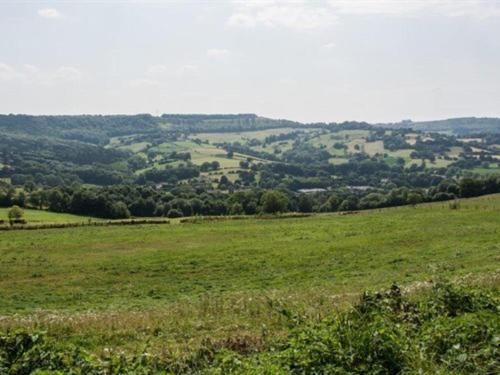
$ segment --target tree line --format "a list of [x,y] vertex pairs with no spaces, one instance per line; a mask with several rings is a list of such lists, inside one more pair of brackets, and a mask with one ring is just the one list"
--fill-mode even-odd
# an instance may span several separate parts
[[114,219],[134,217],[178,217],[198,215],[252,215],[264,213],[269,214],[292,211],[297,212],[329,212],[358,210],[396,206],[471,197],[500,192],[500,177],[496,176],[486,177],[466,177],[459,180],[447,179],[428,189],[400,187],[385,190],[373,188],[364,190],[354,190],[344,187],[332,190],[310,194],[303,193],[299,194],[288,189],[268,189],[252,188],[230,192],[215,191],[209,186],[200,183],[192,185],[184,184],[168,190],[150,185],[146,186],[132,185],[117,185],[106,187],[84,187],[80,186],[47,188],[28,190],[16,189],[11,185],[4,182],[0,183],[0,206],[9,207],[14,205],[60,212]]

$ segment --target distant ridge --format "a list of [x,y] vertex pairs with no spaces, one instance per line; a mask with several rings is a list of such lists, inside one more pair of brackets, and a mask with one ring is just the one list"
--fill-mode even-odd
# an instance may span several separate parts
[[[91,138],[108,137],[126,134],[132,132],[152,132],[162,130],[166,124],[170,129],[194,132],[246,131],[288,127],[293,128],[342,126],[347,124],[353,126],[367,127],[372,126],[396,129],[411,129],[428,132],[439,132],[463,136],[482,133],[489,133],[500,134],[500,118],[482,117],[474,117],[452,118],[443,120],[415,121],[407,120],[395,123],[381,123],[371,124],[366,122],[318,123],[305,123],[284,119],[273,119],[250,113],[238,114],[163,114],[159,117],[148,114],[122,115],[36,115],[17,114],[0,115],[0,132],[15,133],[26,133],[30,135],[47,135],[56,136],[67,139],[73,139],[95,143],[100,143]],[[86,133],[82,139],[81,133]]]
[[484,117],[480,118],[474,117],[465,117],[461,118],[453,118],[442,120],[426,121],[414,122],[409,120],[396,123],[387,123],[375,124],[378,126],[389,128],[397,128],[412,129],[422,131],[443,132],[458,135],[466,135],[478,133],[500,133],[500,118],[492,118]]

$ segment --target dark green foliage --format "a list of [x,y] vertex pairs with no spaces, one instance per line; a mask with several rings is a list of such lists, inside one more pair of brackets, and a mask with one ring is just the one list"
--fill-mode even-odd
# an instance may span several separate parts
[[254,114],[240,114],[232,115],[218,114],[210,115],[194,114],[190,115],[172,114],[163,114],[160,119],[172,125],[177,129],[184,131],[195,132],[220,132],[257,130],[284,127],[289,127],[300,126],[301,124],[296,122],[284,120],[276,120],[260,117]]
[[458,118],[434,121],[416,122],[408,121],[392,124],[380,124],[386,127],[388,127],[411,129],[423,131],[444,132],[449,132],[460,135],[474,134],[487,132],[492,133],[500,133],[500,119],[496,118],[480,118],[470,117],[468,118]]
[[[283,120],[271,120],[251,114],[223,115],[166,115],[158,117],[148,115],[126,116],[0,116],[0,206],[9,207],[13,205],[108,218],[125,218],[129,216],[165,216],[171,208],[178,210],[184,215],[225,215],[231,212],[249,214],[284,211],[319,212],[350,211],[455,199],[500,192],[500,181],[497,176],[483,177],[467,173],[467,169],[496,173],[496,146],[500,141],[496,134],[484,134],[470,141],[462,141],[451,135],[418,133],[405,129],[386,130],[363,123],[304,124]],[[209,141],[196,132],[229,133],[266,130],[272,134],[252,139],[242,134],[234,141]],[[261,198],[265,190],[281,191],[288,202],[276,208],[266,204]],[[196,147],[210,144],[220,149],[220,154],[211,154],[215,160],[197,159]],[[393,150],[395,154],[365,152],[365,147],[371,142],[384,143],[387,152]],[[251,199],[240,201],[232,195],[250,191]],[[174,198],[190,201],[197,198],[196,204],[171,204]],[[409,150],[420,159],[409,167]],[[168,202],[161,197],[167,191],[174,196]],[[230,168],[225,165],[228,156],[234,159]],[[310,189],[312,193],[302,196],[303,189]],[[408,136],[416,137],[411,145],[407,141]],[[432,160],[438,162],[429,169]],[[401,149],[405,158],[398,157]]]
[[265,213],[269,213],[273,214],[287,211],[289,202],[287,197],[283,192],[270,190],[263,193],[261,198],[262,210]]
[[166,216],[170,218],[178,218],[183,216],[183,212],[177,209],[170,209],[167,213],[167,215]]
[[19,206],[15,205],[8,211],[8,219],[12,221],[21,219],[24,215],[24,213],[22,209]]

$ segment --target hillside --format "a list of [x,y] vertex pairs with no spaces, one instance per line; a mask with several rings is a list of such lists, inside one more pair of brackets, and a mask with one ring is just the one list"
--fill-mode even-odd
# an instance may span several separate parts
[[[18,206],[110,219],[127,219],[131,217],[176,217],[196,215],[216,216],[284,212],[333,212],[377,208],[476,196],[500,192],[500,135],[493,132],[462,138],[447,134],[409,129],[381,128],[358,122],[304,124],[286,120],[274,120],[251,114],[182,115],[178,114],[156,116],[141,115],[90,116],[40,116],[12,115],[0,116],[0,207]],[[280,202],[267,205],[268,198]]]
[[468,117],[466,118],[455,118],[442,120],[417,122],[407,121],[390,124],[379,124],[383,127],[393,128],[412,129],[419,131],[432,132],[440,132],[454,134],[460,136],[464,136],[472,134],[493,133],[500,133],[500,118],[484,118]]
[[350,301],[352,296],[366,288],[375,289],[396,282],[406,285],[436,278],[488,278],[497,271],[499,249],[498,234],[500,226],[500,195],[462,200],[459,209],[450,209],[448,202],[371,211],[348,215],[318,215],[307,218],[266,220],[258,219],[209,221],[198,224],[175,224],[163,226],[113,227],[91,227],[30,231],[13,231],[0,234],[0,289],[1,311],[0,330],[18,326],[48,329],[50,335],[74,342],[93,351],[111,345],[133,351],[146,340],[155,352],[164,350],[165,346],[184,347],[196,346],[204,337],[221,338],[231,335],[257,335],[264,323],[271,332],[281,332],[285,323],[276,316],[270,306],[277,303],[294,309],[326,314],[339,303]]

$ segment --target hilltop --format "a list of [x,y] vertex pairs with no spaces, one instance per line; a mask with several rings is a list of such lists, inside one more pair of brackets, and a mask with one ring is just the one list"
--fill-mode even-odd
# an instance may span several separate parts
[[500,118],[488,118],[466,117],[464,118],[454,118],[442,120],[426,121],[415,122],[411,121],[405,121],[398,123],[390,123],[376,124],[379,126],[388,128],[405,129],[412,129],[417,131],[432,132],[438,132],[454,134],[458,136],[465,136],[473,134],[495,133],[496,134],[500,133]]

